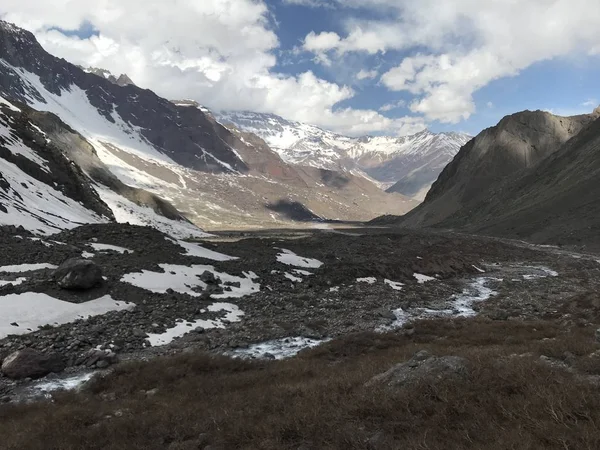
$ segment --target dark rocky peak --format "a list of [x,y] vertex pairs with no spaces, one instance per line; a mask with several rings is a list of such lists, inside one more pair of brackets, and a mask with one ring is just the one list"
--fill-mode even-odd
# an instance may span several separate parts
[[[115,113],[145,141],[177,163],[196,170],[215,173],[224,172],[246,172],[250,169],[238,156],[233,146],[238,150],[244,150],[244,143],[235,139],[223,128],[209,119],[200,109],[178,106],[148,90],[133,85],[128,77],[124,75],[118,78],[115,83],[102,76],[87,72],[63,59],[56,58],[45,51],[32,34],[2,21],[0,28],[0,94],[30,105],[35,102],[38,108],[45,109],[38,104],[48,103],[51,95],[54,104],[62,102],[65,92],[83,91],[92,107],[109,122],[115,123]],[[33,86],[29,80],[38,77],[43,89]],[[66,111],[70,105],[64,104]],[[98,130],[98,134],[102,135],[102,130]],[[87,130],[94,134],[95,130]],[[233,145],[226,142],[231,140]]]
[[116,80],[115,84],[122,87],[130,85],[135,85],[135,84],[127,74],[121,74]]
[[127,74],[121,74],[118,78],[109,71],[105,69],[93,67],[85,68],[82,66],[76,66],[78,67],[87,73],[91,73],[109,81],[112,83],[122,87],[135,84]]

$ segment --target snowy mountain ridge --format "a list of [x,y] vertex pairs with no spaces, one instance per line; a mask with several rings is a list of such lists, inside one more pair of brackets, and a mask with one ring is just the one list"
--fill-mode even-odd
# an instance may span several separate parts
[[450,162],[462,146],[470,140],[471,136],[461,133],[434,133],[426,129],[413,135],[401,137],[381,136],[348,137],[308,124],[287,120],[276,115],[243,111],[241,112],[222,112],[214,113],[215,118],[224,125],[255,134],[261,138],[288,163],[332,170],[361,171],[378,182],[392,184],[411,176],[417,171],[421,173],[417,186],[409,187],[407,195],[415,195],[433,182],[446,164]]

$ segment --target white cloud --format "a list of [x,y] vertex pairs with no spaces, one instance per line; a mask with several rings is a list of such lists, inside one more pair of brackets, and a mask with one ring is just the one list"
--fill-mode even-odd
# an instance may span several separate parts
[[592,108],[596,108],[600,104],[597,99],[593,98],[590,98],[581,104],[581,106]]
[[357,73],[356,78],[359,80],[373,79],[377,77],[379,74],[377,70],[368,70],[362,69]]
[[[192,98],[214,109],[245,109],[279,114],[290,119],[304,121],[341,132],[359,134],[381,131],[402,132],[424,126],[422,119],[390,119],[372,110],[336,109],[337,104],[354,96],[352,88],[317,78],[312,71],[293,76],[280,74],[275,69],[279,44],[270,12],[264,0],[179,0],[176,4],[155,0],[104,0],[92,2],[85,0],[3,0],[1,17],[6,20],[33,31],[40,42],[49,52],[77,64],[106,68],[115,74],[126,73],[140,86],[150,88],[166,98]],[[66,36],[52,28],[77,29],[85,22],[91,23],[100,34],[86,39]],[[336,44],[336,37],[333,33],[316,36],[311,44],[314,51],[325,50]],[[327,63],[324,51],[321,62]],[[294,1],[305,4],[320,2]]]
[[487,107],[487,108],[491,109],[495,107],[494,106],[493,102],[489,101],[488,101],[486,105]]
[[398,101],[393,103],[389,103],[382,106],[379,109],[380,112],[388,112],[393,110],[396,109],[402,108],[406,106],[406,102],[404,100],[400,100]]
[[334,2],[329,1],[325,0],[283,0],[283,4],[296,5],[316,8],[318,7],[331,8],[335,7],[334,6]]
[[[415,97],[410,107],[413,112],[425,114],[426,119],[454,123],[469,117],[475,110],[472,93],[494,80],[517,74],[534,63],[559,57],[568,57],[574,53],[597,54],[600,48],[600,10],[597,6],[597,0],[501,0],[497,1],[459,0],[330,0],[342,8],[370,8],[386,19],[376,20],[348,19],[345,23],[345,33],[335,35],[339,38],[326,49],[321,49],[322,53],[332,52],[337,55],[355,52],[384,54],[391,50],[400,51],[406,55],[403,61],[382,76],[382,82],[392,91],[407,91]],[[313,33],[311,39],[318,41],[322,36]],[[304,50],[311,49],[305,42]]]

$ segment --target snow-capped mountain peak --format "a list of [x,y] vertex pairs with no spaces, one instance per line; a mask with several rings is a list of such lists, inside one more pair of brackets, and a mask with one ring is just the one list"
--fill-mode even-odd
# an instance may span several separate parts
[[418,184],[410,189],[409,195],[416,195],[432,183],[443,168],[454,156],[463,145],[470,140],[471,136],[459,133],[434,133],[427,129],[413,135],[400,137],[392,136],[378,136],[348,137],[311,125],[288,120],[273,114],[243,112],[221,112],[214,115],[222,124],[255,134],[264,140],[289,163],[333,170],[362,171],[370,177],[389,186],[409,176],[414,176],[416,170],[420,173]]

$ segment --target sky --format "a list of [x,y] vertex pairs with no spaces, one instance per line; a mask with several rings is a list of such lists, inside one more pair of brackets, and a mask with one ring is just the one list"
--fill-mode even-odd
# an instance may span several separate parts
[[497,123],[503,116],[525,109],[540,109],[563,115],[590,112],[600,104],[600,8],[595,0],[159,0],[1,0],[0,17],[33,32],[47,51],[77,64],[105,68],[117,75],[127,73],[138,86],[151,89],[169,99],[193,99],[214,110],[247,110],[271,113],[353,136],[372,134],[406,135],[428,128],[434,131],[459,131],[474,134]]

